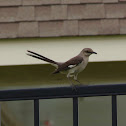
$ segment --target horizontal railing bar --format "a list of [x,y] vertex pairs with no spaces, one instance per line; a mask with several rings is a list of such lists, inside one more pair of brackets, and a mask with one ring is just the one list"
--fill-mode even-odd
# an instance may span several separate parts
[[80,96],[80,95],[66,96],[57,96],[53,97],[55,96],[50,97],[52,96],[46,97],[31,97],[23,98],[25,97],[19,98],[11,98],[5,99],[7,98],[3,99],[0,99],[0,101],[15,101],[24,100],[28,100],[41,99],[54,99],[63,98],[67,98],[80,97],[94,97],[98,96],[96,97],[101,96],[106,96],[119,95],[126,95],[126,94],[106,94],[102,95],[98,94],[94,94],[96,95],[91,96],[93,95],[86,95]]
[[102,96],[119,95],[126,95],[126,84],[119,84],[113,85],[114,84],[110,85],[97,85],[81,86],[77,86],[75,91],[73,88],[69,86],[67,87],[60,87],[44,88],[26,89],[8,90],[0,90],[0,101],[18,100],[24,100],[41,99],[59,98],[65,98],[82,97],[86,97],[91,96],[89,97],[96,96]]

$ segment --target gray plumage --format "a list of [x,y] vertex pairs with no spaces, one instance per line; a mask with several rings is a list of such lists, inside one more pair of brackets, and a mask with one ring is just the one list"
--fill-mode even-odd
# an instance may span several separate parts
[[78,55],[65,62],[57,62],[50,59],[46,57],[32,51],[29,51],[28,49],[28,54],[26,54],[35,58],[37,58],[44,61],[48,62],[57,68],[56,69],[53,73],[54,74],[58,73],[67,74],[67,78],[69,79],[70,83],[72,83],[73,84],[70,79],[71,77],[75,78],[73,79],[78,82],[79,83],[80,83],[77,79],[78,74],[82,71],[84,70],[88,63],[89,57],[92,54],[98,54],[95,52],[90,48],[84,48]]

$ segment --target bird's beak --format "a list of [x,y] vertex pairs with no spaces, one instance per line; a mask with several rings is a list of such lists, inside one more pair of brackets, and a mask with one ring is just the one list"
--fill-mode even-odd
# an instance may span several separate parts
[[96,52],[92,52],[92,54],[98,54]]

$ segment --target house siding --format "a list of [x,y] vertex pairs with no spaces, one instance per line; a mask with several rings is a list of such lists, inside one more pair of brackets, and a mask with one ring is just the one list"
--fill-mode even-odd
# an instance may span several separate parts
[[0,29],[0,38],[20,38],[27,37],[52,37],[69,36],[73,36],[106,35],[115,35],[126,34],[126,26],[125,22],[126,18],[126,0],[10,0],[0,0],[0,27],[3,29]]

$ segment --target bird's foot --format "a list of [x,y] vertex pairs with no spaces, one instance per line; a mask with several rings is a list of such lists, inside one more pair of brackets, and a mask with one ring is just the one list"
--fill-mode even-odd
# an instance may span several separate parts
[[71,87],[72,85],[72,90],[78,91],[77,90],[76,85],[72,84]]
[[77,90],[76,86],[72,81],[68,76],[68,79],[71,84],[72,90],[78,91]]
[[74,80],[80,84],[78,85],[82,85],[82,84],[79,80]]

